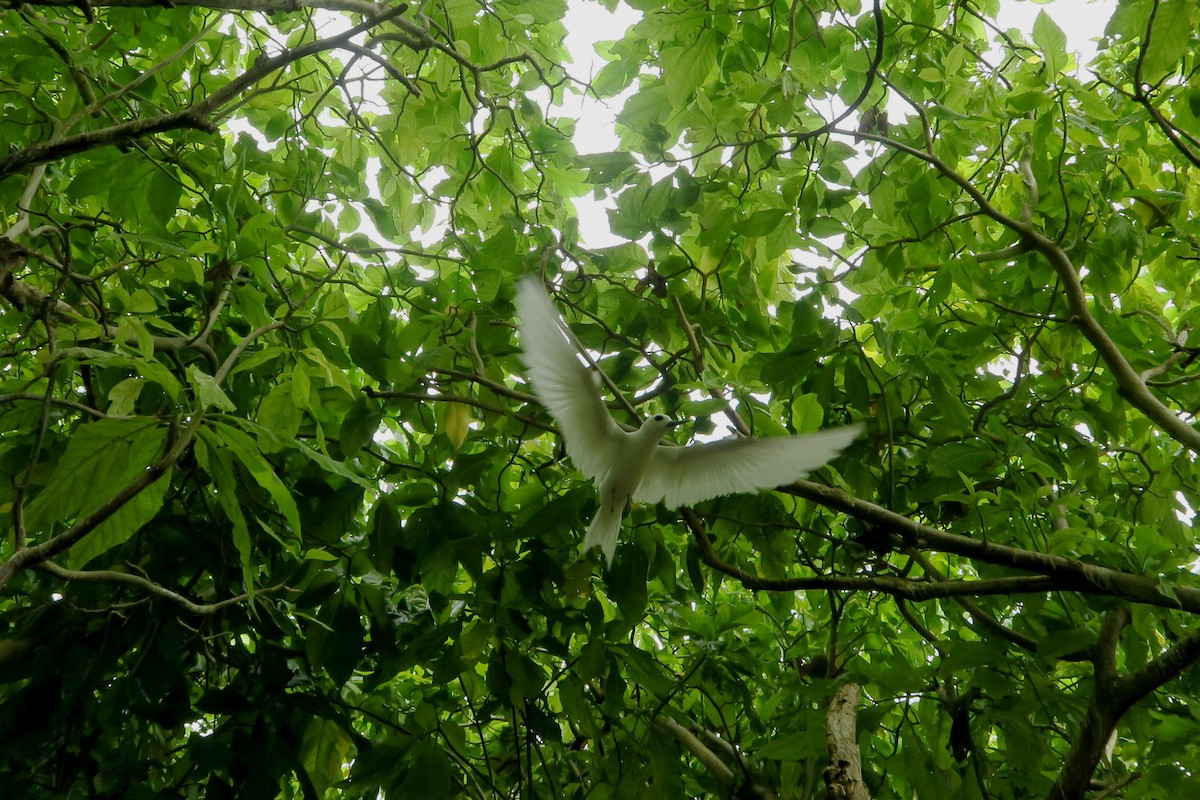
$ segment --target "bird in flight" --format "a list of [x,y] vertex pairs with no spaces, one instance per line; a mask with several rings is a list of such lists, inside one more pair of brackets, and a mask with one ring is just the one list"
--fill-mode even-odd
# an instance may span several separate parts
[[622,519],[631,500],[651,504],[661,501],[669,508],[692,504],[723,495],[755,492],[791,483],[828,462],[860,435],[861,425],[851,425],[802,436],[758,438],[744,437],[683,446],[661,444],[665,434],[679,423],[660,413],[649,417],[632,433],[619,426],[604,404],[598,379],[581,363],[565,325],[548,296],[540,277],[530,275],[518,281],[516,296],[524,363],[536,397],[554,418],[565,441],[566,450],[576,467],[598,486],[598,508],[584,539],[583,551],[599,546],[611,566]]

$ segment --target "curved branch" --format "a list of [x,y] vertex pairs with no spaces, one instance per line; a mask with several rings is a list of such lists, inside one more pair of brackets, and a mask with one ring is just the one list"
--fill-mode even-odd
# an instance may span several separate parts
[[1129,611],[1123,607],[1108,611],[1105,617],[1095,649],[1093,696],[1078,729],[1071,738],[1072,745],[1049,797],[1053,800],[1075,800],[1085,797],[1097,765],[1112,734],[1123,715],[1135,704],[1200,660],[1200,630],[1188,634],[1173,646],[1140,668],[1123,676],[1116,674],[1116,655],[1121,633],[1130,620]]
[[[248,601],[252,595],[248,592],[211,603],[199,604],[186,597],[138,575],[111,570],[75,570],[62,567],[51,561],[44,561],[36,567],[66,581],[97,582],[114,582],[130,584],[139,587],[149,594],[169,600],[194,615],[208,615],[228,606]],[[255,595],[270,594],[288,588],[283,583],[256,590]]]
[[946,597],[1023,594],[1047,592],[1061,587],[1050,576],[1021,576],[997,579],[924,581],[886,576],[816,576],[797,578],[768,578],[745,571],[722,560],[717,553],[705,531],[703,522],[693,509],[684,507],[681,512],[700,548],[702,560],[716,570],[737,580],[748,589],[770,591],[789,592],[819,589],[841,591],[860,591],[877,592],[917,602]]
[[62,398],[54,397],[47,399],[46,395],[27,392],[16,392],[5,394],[0,394],[0,405],[20,401],[29,401],[41,403],[48,402],[53,405],[72,409],[99,419],[109,417],[104,412],[82,403]]
[[735,780],[734,773],[717,755],[686,728],[668,717],[660,716],[655,719],[656,724],[673,734],[683,747],[695,756],[712,776],[724,786],[732,786]]
[[739,786],[738,777],[717,755],[694,734],[685,727],[669,717],[659,716],[654,719],[656,724],[671,733],[684,748],[690,752],[721,785],[732,788],[737,787],[741,789],[737,797],[758,798],[765,800],[775,800],[776,794],[768,788],[756,783]]

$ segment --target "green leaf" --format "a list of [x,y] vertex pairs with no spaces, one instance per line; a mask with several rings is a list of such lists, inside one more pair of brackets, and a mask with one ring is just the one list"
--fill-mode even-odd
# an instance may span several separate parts
[[764,236],[779,227],[788,213],[786,209],[776,208],[771,208],[756,212],[744,221],[735,225],[734,229],[744,236],[753,238]]
[[588,169],[588,182],[597,185],[608,185],[629,174],[636,165],[636,161],[630,153],[621,151],[586,155],[582,155],[578,157],[579,164]]
[[824,418],[824,410],[816,394],[804,394],[796,397],[792,403],[792,418],[796,434],[802,434],[816,431],[821,428]]
[[257,484],[268,492],[283,515],[289,527],[291,536],[299,538],[301,531],[300,519],[295,501],[288,488],[276,474],[274,467],[267,461],[252,438],[241,431],[221,422],[213,422],[209,433],[216,438],[214,446],[224,446],[242,465],[253,478]]
[[[166,430],[155,419],[140,418],[129,420],[104,419],[76,427],[47,483],[25,510],[25,526],[32,533],[64,528],[95,510],[140,475],[161,456],[166,436]],[[161,507],[167,484],[161,478],[124,505],[77,545],[79,556],[72,550],[71,563],[78,565],[127,540],[155,515]]]
[[366,398],[359,398],[343,418],[339,430],[339,441],[342,452],[348,459],[356,456],[364,447],[370,443],[380,427],[383,415],[374,409]]
[[388,573],[392,570],[394,550],[402,544],[403,522],[396,504],[393,499],[385,495],[380,498],[370,513],[371,525],[369,554],[376,570],[384,574]]
[[352,604],[338,601],[328,622],[329,629],[322,660],[322,665],[333,680],[339,686],[345,684],[350,678],[360,661],[363,642],[362,622],[359,614]]
[[289,382],[285,382],[274,387],[269,391],[259,407],[257,417],[258,422],[282,439],[294,439],[303,421],[303,415],[294,403]]
[[114,513],[68,551],[68,566],[77,570],[95,557],[129,540],[154,518],[162,508],[171,483],[172,471],[168,469],[162,476],[125,503]]
[[225,411],[234,411],[236,406],[218,385],[212,376],[204,372],[196,365],[190,365],[187,371],[188,378],[202,405],[206,407],[213,407]]
[[663,53],[664,75],[668,102],[672,108],[682,108],[693,92],[704,82],[714,69],[717,63],[717,34],[710,29],[702,32],[694,42],[682,47],[672,48]]
[[1040,49],[1050,71],[1056,75],[1064,69],[1067,62],[1066,44],[1067,40],[1065,33],[1043,9],[1038,13],[1033,26],[1033,39]]
[[310,718],[300,743],[300,760],[319,798],[324,797],[328,789],[342,777],[343,765],[352,762],[352,741],[340,724],[335,721],[315,716]]
[[931,453],[927,461],[930,471],[940,476],[955,476],[961,473],[977,475],[982,468],[993,460],[995,456],[990,448],[968,443],[950,443],[941,446]]
[[370,485],[368,480],[342,463],[317,450],[298,439],[284,439],[268,429],[248,420],[238,420],[239,427],[254,434],[260,442],[259,446],[262,451],[273,453],[288,449],[301,455],[322,470],[363,486]]
[[137,400],[145,384],[144,380],[140,378],[128,378],[119,382],[109,391],[108,398],[110,402],[108,413],[112,417],[129,416],[133,411]]
[[252,545],[247,523],[238,498],[238,482],[230,456],[222,447],[219,438],[202,427],[198,433],[195,449],[198,461],[202,467],[216,481],[216,495],[219,506],[232,524],[232,539],[239,557],[244,584],[247,591],[253,592],[254,582],[252,570]]
[[147,212],[145,216],[146,221],[151,223],[150,228],[164,234],[167,234],[167,224],[175,215],[183,190],[183,186],[173,166],[167,164],[159,163],[151,173],[145,184],[145,198],[144,207]]
[[1096,643],[1096,633],[1086,628],[1077,628],[1070,630],[1060,630],[1038,641],[1037,650],[1039,657],[1049,660],[1054,660],[1061,656],[1090,648]]
[[1187,0],[1165,0],[1157,5],[1148,45],[1142,65],[1141,80],[1155,85],[1176,70],[1187,51],[1190,37],[1196,32],[1197,12],[1196,4]]
[[414,747],[409,764],[402,781],[387,793],[400,797],[414,797],[435,800],[452,797],[453,774],[449,757],[440,747],[432,743],[424,743]]
[[124,356],[97,349],[80,347],[75,349],[81,358],[92,364],[127,369],[135,371],[147,380],[159,385],[171,399],[176,401],[180,399],[182,386],[168,368],[156,362]]

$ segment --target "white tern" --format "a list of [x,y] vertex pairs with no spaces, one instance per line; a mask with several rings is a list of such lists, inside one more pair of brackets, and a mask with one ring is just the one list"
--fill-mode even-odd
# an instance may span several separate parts
[[599,380],[581,363],[564,325],[537,276],[527,276],[517,283],[516,303],[521,322],[522,358],[535,395],[557,421],[567,452],[578,469],[597,484],[600,503],[583,542],[583,551],[599,545],[610,565],[626,507],[632,501],[654,503],[661,501],[670,509],[729,494],[754,492],[791,483],[828,462],[859,435],[862,426],[852,425],[803,436],[729,439],[680,447],[660,444],[664,435],[678,423],[659,413],[646,419],[637,431],[627,432],[616,423],[602,400]]

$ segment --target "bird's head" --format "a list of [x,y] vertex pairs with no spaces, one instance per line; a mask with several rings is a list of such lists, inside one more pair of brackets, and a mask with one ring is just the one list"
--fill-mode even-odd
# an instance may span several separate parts
[[660,439],[670,430],[682,424],[682,420],[674,420],[663,414],[655,414],[645,419],[641,426],[640,431]]

